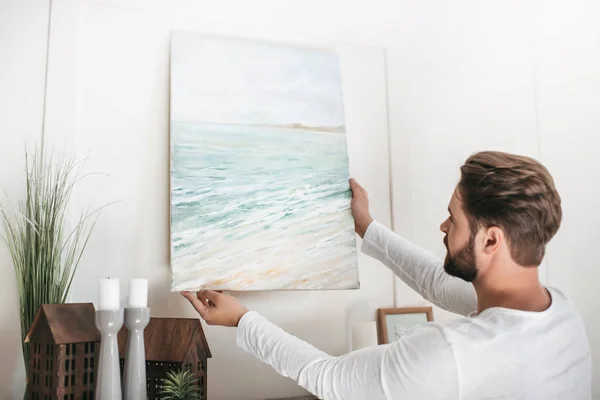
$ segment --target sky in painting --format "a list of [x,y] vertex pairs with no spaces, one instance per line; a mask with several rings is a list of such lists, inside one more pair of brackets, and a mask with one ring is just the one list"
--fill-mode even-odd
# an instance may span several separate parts
[[320,50],[251,41],[214,38],[190,32],[174,32],[171,51],[171,89],[172,93],[171,118],[178,121],[208,122],[230,124],[267,124],[278,125],[296,123],[309,126],[340,126],[344,124],[343,102],[337,54]]

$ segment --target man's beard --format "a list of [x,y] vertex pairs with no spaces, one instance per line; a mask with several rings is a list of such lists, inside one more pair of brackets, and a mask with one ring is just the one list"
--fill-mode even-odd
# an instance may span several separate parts
[[447,249],[447,253],[444,264],[444,270],[450,275],[464,280],[468,282],[473,282],[477,276],[477,272],[474,251],[474,238],[471,237],[468,243],[453,256],[450,253],[449,247],[447,241],[447,237],[444,241]]

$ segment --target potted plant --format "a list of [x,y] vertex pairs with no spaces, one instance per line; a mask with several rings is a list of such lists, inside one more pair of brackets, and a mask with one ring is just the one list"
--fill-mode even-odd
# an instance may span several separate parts
[[66,302],[69,294],[73,278],[98,217],[99,209],[92,211],[88,209],[82,211],[77,221],[73,222],[74,228],[67,230],[67,209],[74,186],[83,178],[83,162],[73,156],[57,155],[45,148],[35,148],[32,159],[25,153],[26,187],[25,199],[19,202],[16,208],[9,204],[0,204],[0,216],[4,230],[0,235],[1,240],[8,248],[14,267],[19,300],[22,344],[25,369],[29,369],[29,349],[24,340],[38,310],[42,304],[57,304]]
[[200,394],[197,379],[190,369],[183,369],[179,371],[171,371],[167,373],[167,377],[162,379],[161,392],[160,391],[161,400],[200,400]]

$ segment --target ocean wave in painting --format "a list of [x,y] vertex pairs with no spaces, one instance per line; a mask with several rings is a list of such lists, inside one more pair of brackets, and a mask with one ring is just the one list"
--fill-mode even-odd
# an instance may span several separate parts
[[285,127],[172,122],[171,175],[172,291],[205,289],[228,290],[345,289],[358,287],[358,273],[354,225],[349,207],[351,195],[349,187],[348,164],[345,135],[340,133]]

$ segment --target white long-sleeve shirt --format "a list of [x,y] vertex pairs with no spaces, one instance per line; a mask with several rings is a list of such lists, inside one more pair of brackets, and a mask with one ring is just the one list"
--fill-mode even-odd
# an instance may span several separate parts
[[282,375],[290,378],[321,399],[360,400],[398,399],[420,400],[449,399],[471,400],[492,399],[552,399],[591,400],[591,357],[584,325],[576,309],[561,291],[547,287],[553,299],[551,306],[543,312],[529,312],[497,307],[487,309],[477,315],[476,294],[471,284],[445,274],[441,259],[400,237],[376,221],[369,226],[363,241],[362,251],[382,262],[422,296],[438,306],[463,316],[448,323],[429,322],[389,344],[363,349],[338,357],[332,357],[282,330],[254,311],[247,312],[239,322],[237,338],[239,346],[271,366]]

